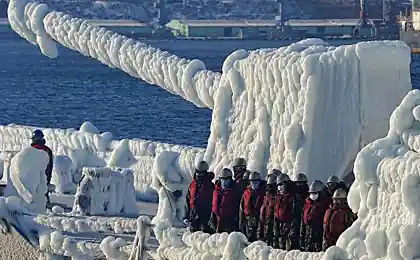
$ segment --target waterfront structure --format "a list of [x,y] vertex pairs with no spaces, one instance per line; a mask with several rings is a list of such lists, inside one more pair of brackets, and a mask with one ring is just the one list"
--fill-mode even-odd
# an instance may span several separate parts
[[90,19],[92,20],[87,20],[88,23],[93,25],[100,26],[113,31],[124,35],[128,37],[138,38],[151,37],[153,36],[153,27],[148,24],[139,22],[134,20],[94,20]]
[[316,20],[291,20],[284,22],[284,27],[280,29],[277,21],[273,20],[173,20],[166,25],[176,37],[197,38],[274,38],[282,32],[282,37],[298,38],[311,37],[336,37],[351,36],[353,31],[359,20],[359,19],[320,19]]

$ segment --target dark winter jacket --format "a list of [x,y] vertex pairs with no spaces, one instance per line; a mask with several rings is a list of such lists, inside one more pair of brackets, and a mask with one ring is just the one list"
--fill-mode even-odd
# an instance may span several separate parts
[[209,218],[212,208],[212,200],[214,189],[214,185],[212,182],[212,176],[207,176],[200,180],[195,175],[192,182],[190,185],[189,190],[187,196],[188,202],[187,200],[188,207],[190,214],[190,218],[197,218],[203,216]]
[[231,187],[224,189],[220,186],[216,186],[213,193],[212,206],[212,212],[219,218],[231,217],[232,218],[237,218],[238,210],[238,206],[236,202],[238,201],[235,190],[235,186],[233,184]]
[[39,140],[37,141],[32,143],[31,146],[36,149],[45,151],[48,155],[49,157],[49,161],[46,169],[45,172],[47,180],[47,184],[50,184],[52,176],[53,164],[53,155],[52,151],[49,147],[45,145],[45,140]]
[[231,186],[225,189],[223,189],[220,185],[216,185],[213,194],[212,205],[212,209],[211,226],[214,231],[219,233],[224,232],[228,232],[237,231],[238,223],[238,216],[239,208],[237,194],[234,183],[233,181]]
[[269,246],[273,246],[273,228],[275,212],[276,196],[276,191],[275,187],[271,187],[267,185],[266,191],[260,211],[259,223],[258,230],[258,238],[266,242]]
[[303,201],[304,201],[308,198],[309,194],[309,187],[307,183],[306,183],[302,185],[296,185],[296,191]]
[[251,216],[257,216],[259,217],[260,210],[264,199],[265,192],[265,188],[263,184],[261,183],[256,191],[253,191],[250,186],[245,190],[243,195],[242,198],[240,206],[240,211],[243,215],[244,217]]
[[303,224],[313,226],[322,226],[325,213],[329,206],[329,203],[327,199],[323,198],[319,198],[318,200],[314,201],[307,197],[304,207],[303,220]]
[[351,210],[347,203],[343,203],[341,204],[333,204],[326,212],[324,218],[324,234],[323,238],[324,242],[323,245],[323,249],[325,250],[330,247],[335,245],[339,237],[345,230],[351,226],[356,219],[356,217]]
[[239,216],[239,230],[243,232],[248,238],[248,239],[255,240],[257,239],[257,232],[261,207],[264,199],[265,191],[265,187],[264,183],[260,183],[258,189],[254,191],[250,186],[245,190],[240,203]]
[[300,226],[301,222],[300,220],[301,216],[302,204],[300,196],[297,193],[296,187],[293,182],[289,182],[284,186],[284,190],[280,191],[277,191],[276,201],[275,216],[274,231],[274,235],[278,240],[274,246],[285,250],[290,250],[299,249],[299,238]]

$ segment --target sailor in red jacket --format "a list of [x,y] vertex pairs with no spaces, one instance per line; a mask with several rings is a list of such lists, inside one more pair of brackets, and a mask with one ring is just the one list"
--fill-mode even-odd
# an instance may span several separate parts
[[237,193],[235,189],[235,183],[232,177],[233,175],[231,169],[225,168],[221,171],[220,178],[220,185],[216,185],[213,193],[212,206],[212,213],[210,223],[210,225],[215,232],[219,233],[226,232],[231,233],[229,232],[237,231],[237,227],[239,207],[238,202]]
[[258,231],[258,239],[263,241],[269,246],[274,246],[274,237],[273,235],[274,221],[276,198],[277,185],[276,182],[277,176],[274,174],[269,174],[266,180],[267,183],[265,195],[263,201],[260,212],[259,224]]
[[351,226],[356,219],[356,215],[352,212],[347,202],[347,192],[343,189],[340,188],[334,192],[332,199],[333,199],[333,203],[330,207],[326,212],[324,218],[324,227],[323,246],[323,250],[326,250],[330,247],[335,245],[339,237],[345,230]]
[[[47,181],[48,189],[50,189],[50,184],[52,175],[53,163],[53,154],[51,149],[47,146],[46,145],[46,141],[45,141],[43,132],[40,130],[35,130],[32,135],[31,139],[32,141],[31,146],[36,149],[45,151],[48,154],[49,158],[49,162],[45,171]],[[48,204],[50,202],[48,192],[47,190],[46,198],[47,196],[47,200]]]
[[323,195],[324,190],[324,186],[322,182],[318,181],[314,181],[311,185],[309,191],[309,198],[307,198],[304,206],[304,210],[301,231],[301,237],[300,241],[302,250],[312,252],[318,252],[322,251],[323,229],[323,221],[325,213],[329,206],[329,201],[327,197]]
[[208,172],[209,166],[207,162],[202,161],[197,164],[193,180],[189,187],[189,190],[187,196],[187,218],[191,228],[191,232],[200,231],[210,233],[210,229],[208,225],[212,209],[212,198],[214,190],[214,185],[212,181],[214,177],[213,174]]
[[234,160],[233,167],[235,186],[236,188],[238,193],[239,199],[241,198],[244,191],[247,187],[248,185],[248,181],[245,177],[247,173],[247,163],[245,159],[243,158],[237,158]]
[[299,219],[301,215],[300,211],[301,209],[300,196],[297,194],[295,184],[292,182],[287,174],[283,174],[277,177],[277,181],[278,189],[276,198],[275,211],[274,234],[275,239],[274,242],[274,247],[286,250],[292,250],[299,249],[299,227],[300,223]]
[[250,173],[249,179],[250,183],[248,187],[244,191],[240,204],[239,215],[239,230],[247,237],[249,242],[253,242],[257,240],[257,232],[261,207],[262,205],[265,193],[265,182],[261,178],[260,173],[254,171]]

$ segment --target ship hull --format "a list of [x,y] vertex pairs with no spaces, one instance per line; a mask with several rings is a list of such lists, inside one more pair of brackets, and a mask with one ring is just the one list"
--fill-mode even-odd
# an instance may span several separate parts
[[416,52],[416,53],[420,51],[420,31],[401,31],[400,34],[400,40],[404,41],[407,45],[411,48],[412,52]]

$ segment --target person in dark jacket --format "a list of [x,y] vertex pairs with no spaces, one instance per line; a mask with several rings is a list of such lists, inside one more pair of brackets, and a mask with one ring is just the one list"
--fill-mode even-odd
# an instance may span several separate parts
[[245,190],[240,203],[239,216],[239,229],[247,238],[249,242],[253,242],[257,240],[258,237],[257,233],[260,214],[260,210],[262,205],[265,193],[265,183],[261,179],[260,173],[254,171],[250,173],[249,179],[250,183],[246,190]]
[[212,198],[214,190],[214,185],[212,182],[213,177],[208,171],[209,167],[206,161],[202,161],[198,163],[191,185],[190,184],[187,196],[187,215],[188,221],[190,225],[191,232],[202,231],[207,233],[211,233],[211,229],[208,225],[210,219],[212,208]]
[[309,187],[307,178],[306,174],[302,173],[299,173],[296,178],[295,184],[296,183],[297,192],[303,200],[304,202],[306,199],[309,195]]
[[301,242],[300,241],[300,231],[302,222],[304,205],[305,205],[305,202],[309,195],[309,189],[308,182],[306,174],[302,173],[299,173],[296,178],[295,182],[297,195],[299,196],[298,204],[300,216],[296,219],[298,228],[297,228],[298,240],[296,243],[300,246]]
[[53,155],[52,151],[46,144],[46,140],[44,139],[44,135],[42,131],[40,130],[34,130],[31,139],[32,140],[31,145],[34,148],[44,151],[48,154],[49,158],[49,162],[46,168],[45,172],[48,188],[48,190],[46,194],[45,194],[47,198],[47,203],[50,203],[49,192],[50,187],[51,183],[52,174],[53,166]]
[[241,198],[243,193],[247,187],[248,185],[248,180],[244,179],[244,175],[246,174],[247,170],[247,163],[245,159],[243,158],[237,158],[234,160],[233,167],[235,186],[237,189],[239,198]]
[[339,189],[344,189],[347,193],[347,185],[343,182],[336,176],[335,175],[331,175],[328,179],[326,184],[328,192],[329,197],[333,198],[332,197],[335,191]]
[[238,203],[237,192],[235,189],[235,183],[232,177],[232,172],[229,168],[224,168],[220,175],[220,185],[216,185],[213,193],[212,206],[212,212],[210,221],[210,225],[213,230],[218,233],[226,232],[231,233],[229,232],[237,231],[238,221],[239,204]]
[[333,195],[333,203],[330,207],[326,212],[324,216],[324,225],[323,246],[323,250],[326,250],[330,247],[335,245],[339,237],[345,230],[351,226],[356,219],[356,215],[352,211],[347,203],[347,192],[343,189],[339,188]]
[[323,196],[323,192],[324,186],[321,181],[316,181],[311,184],[309,191],[309,197],[307,198],[305,203],[301,231],[301,236],[300,240],[301,244],[301,249],[305,251],[314,252],[318,252],[322,251],[323,235],[323,221],[325,213],[329,205],[328,197]]
[[274,247],[286,250],[290,250],[299,249],[299,226],[300,222],[299,219],[301,215],[300,210],[300,198],[296,191],[294,184],[286,174],[278,175],[277,181],[278,189],[276,197],[275,210],[274,233],[275,240],[274,241]]
[[274,237],[273,233],[274,225],[274,220],[276,199],[277,183],[276,185],[277,176],[273,174],[269,174],[266,180],[267,184],[265,194],[261,208],[260,213],[259,223],[258,230],[258,239],[263,241],[269,246],[274,246]]
[[243,175],[244,184],[242,184],[247,186],[245,187],[248,187],[250,183],[249,177],[251,173],[251,172],[250,170],[246,170],[246,171]]

